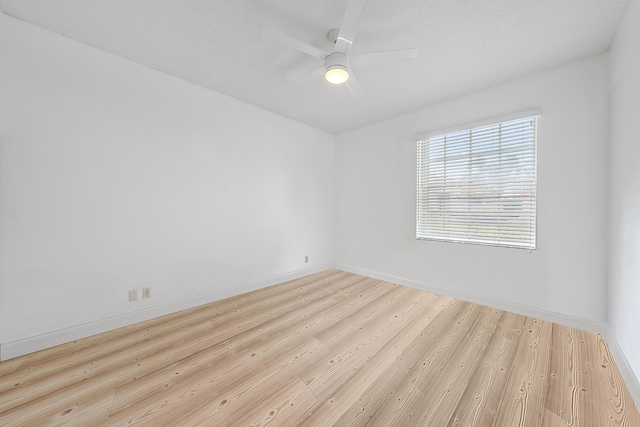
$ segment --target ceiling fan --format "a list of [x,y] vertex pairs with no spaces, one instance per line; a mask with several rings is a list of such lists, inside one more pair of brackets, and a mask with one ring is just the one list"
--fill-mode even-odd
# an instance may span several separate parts
[[324,61],[324,65],[300,75],[290,76],[290,83],[317,77],[324,74],[325,81],[334,84],[345,84],[355,97],[363,93],[362,88],[350,68],[354,67],[392,62],[409,59],[414,59],[417,55],[417,49],[406,49],[349,55],[349,54],[368,0],[349,0],[346,9],[340,29],[331,29],[327,35],[328,39],[335,44],[334,51],[327,52],[271,27],[263,27],[263,34],[268,37],[282,44],[297,50],[313,57]]

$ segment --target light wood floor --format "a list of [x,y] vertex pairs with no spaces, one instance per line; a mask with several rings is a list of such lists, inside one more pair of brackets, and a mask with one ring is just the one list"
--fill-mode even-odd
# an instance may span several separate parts
[[335,270],[325,272],[74,342],[0,363],[0,426],[79,425],[208,426],[334,426],[596,426],[640,426],[640,417],[602,337],[595,334]]

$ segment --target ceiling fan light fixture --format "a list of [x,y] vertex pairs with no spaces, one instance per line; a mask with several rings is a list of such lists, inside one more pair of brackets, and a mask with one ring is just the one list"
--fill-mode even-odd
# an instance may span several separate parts
[[350,74],[349,65],[349,61],[346,55],[341,52],[334,52],[325,57],[325,80],[330,83],[337,85],[344,84],[349,78]]
[[330,83],[338,85],[343,84],[349,79],[349,70],[345,66],[339,65],[331,65],[326,68],[325,76],[325,80]]

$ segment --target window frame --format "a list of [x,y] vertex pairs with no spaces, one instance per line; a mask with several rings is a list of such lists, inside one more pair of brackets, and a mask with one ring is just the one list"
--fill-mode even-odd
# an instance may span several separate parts
[[[416,135],[414,139],[416,154],[416,216],[415,231],[417,240],[472,244],[477,245],[523,249],[531,251],[536,249],[538,245],[537,231],[538,225],[537,217],[538,185],[537,169],[538,165],[538,135],[540,127],[540,120],[542,113],[540,109],[530,109],[513,114],[496,117],[489,119]],[[501,124],[527,118],[536,118],[533,139],[533,169],[531,181],[533,187],[531,200],[534,206],[528,209],[533,217],[533,225],[528,243],[523,244],[501,241],[496,232],[490,239],[481,239],[477,236],[460,237],[452,233],[443,237],[426,236],[424,232],[421,236],[421,229],[427,228],[426,221],[421,222],[421,172],[420,168],[425,165],[420,157],[420,143],[428,139],[463,132],[471,132],[477,129]],[[426,173],[426,166],[422,173]],[[474,158],[470,153],[469,158]]]

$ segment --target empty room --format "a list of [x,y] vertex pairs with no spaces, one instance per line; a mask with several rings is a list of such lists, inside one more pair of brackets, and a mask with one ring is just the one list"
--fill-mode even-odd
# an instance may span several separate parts
[[0,0],[0,426],[595,426],[640,426],[640,0],[449,0],[251,0],[219,1]]

